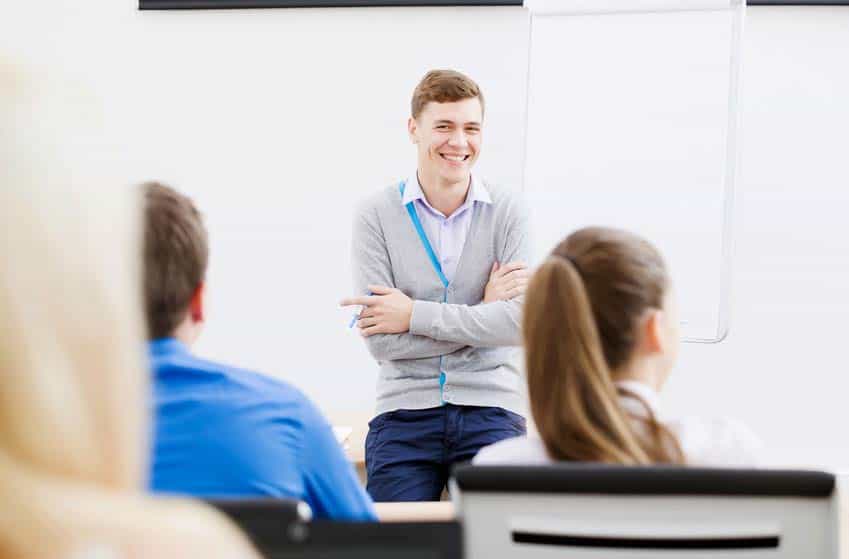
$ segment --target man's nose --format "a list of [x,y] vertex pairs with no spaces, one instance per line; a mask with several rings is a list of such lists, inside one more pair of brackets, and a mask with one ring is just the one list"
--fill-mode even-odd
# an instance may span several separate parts
[[461,130],[456,130],[449,138],[449,143],[453,146],[464,147],[468,144],[468,140],[466,136],[465,131]]

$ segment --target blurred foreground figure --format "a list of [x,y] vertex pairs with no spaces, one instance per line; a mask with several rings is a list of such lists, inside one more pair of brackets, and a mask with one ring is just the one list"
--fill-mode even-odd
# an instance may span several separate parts
[[84,102],[73,86],[17,71],[0,57],[0,244],[0,524],[0,558],[121,559],[187,557],[253,559],[257,557],[240,533],[212,510],[189,502],[150,498],[144,494],[149,424],[140,293],[141,240],[139,233],[140,203],[132,189],[96,178],[105,169],[96,164],[109,162],[108,151],[93,140],[95,102]]

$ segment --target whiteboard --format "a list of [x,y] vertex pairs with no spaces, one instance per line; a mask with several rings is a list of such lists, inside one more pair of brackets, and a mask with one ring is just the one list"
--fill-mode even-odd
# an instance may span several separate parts
[[534,258],[540,260],[569,232],[586,225],[606,225],[631,230],[650,240],[665,254],[681,309],[682,333],[686,341],[717,342],[727,335],[729,324],[732,212],[737,145],[737,92],[743,5],[727,0],[530,1],[531,19],[529,61],[525,189],[535,228]]

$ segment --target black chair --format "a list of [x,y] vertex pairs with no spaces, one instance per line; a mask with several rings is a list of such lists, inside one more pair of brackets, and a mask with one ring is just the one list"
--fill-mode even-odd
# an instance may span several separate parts
[[460,524],[455,522],[399,523],[339,522],[323,520],[308,522],[301,502],[292,500],[213,500],[208,502],[226,514],[243,530],[266,559],[462,559],[462,532]]
[[283,533],[287,539],[294,541],[304,537],[304,525],[313,518],[310,507],[305,503],[296,499],[231,499],[210,499],[205,501],[227,516],[246,533],[253,543],[261,549],[279,540]]

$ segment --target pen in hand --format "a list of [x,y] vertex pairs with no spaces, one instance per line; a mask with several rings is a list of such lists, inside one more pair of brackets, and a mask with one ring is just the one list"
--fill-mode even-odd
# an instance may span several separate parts
[[353,328],[359,318],[359,312],[355,312],[351,319],[351,320],[348,326],[349,329]]
[[[348,326],[348,330],[349,329],[353,328],[360,316],[364,307],[361,307],[359,311],[354,313]],[[374,294],[370,291],[368,291],[366,296],[371,296]]]

